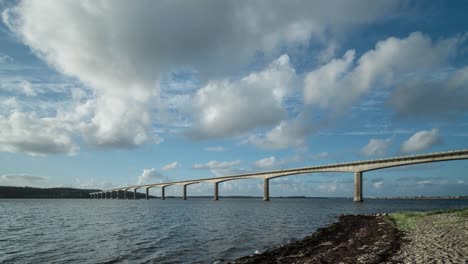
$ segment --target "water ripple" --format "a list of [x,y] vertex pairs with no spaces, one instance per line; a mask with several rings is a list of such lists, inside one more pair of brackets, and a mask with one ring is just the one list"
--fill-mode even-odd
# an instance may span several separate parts
[[195,199],[184,201],[177,199],[167,199],[166,201],[156,200],[125,201],[121,200],[0,200],[0,263],[180,263],[225,263],[239,256],[253,254],[303,237],[320,227],[335,221],[338,215],[344,213],[362,213],[389,212],[407,210],[430,210],[451,207],[468,207],[468,200],[370,200],[358,206],[347,199],[275,199],[267,204],[259,199],[223,199],[217,203],[209,199]]

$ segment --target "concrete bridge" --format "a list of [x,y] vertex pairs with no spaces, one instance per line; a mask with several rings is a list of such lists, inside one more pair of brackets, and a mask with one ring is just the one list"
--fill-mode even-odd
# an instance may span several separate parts
[[219,183],[241,179],[263,179],[264,184],[263,197],[263,201],[269,201],[270,197],[269,192],[269,180],[272,179],[292,175],[322,172],[349,172],[354,173],[354,202],[363,202],[363,194],[362,177],[364,172],[400,166],[416,164],[457,160],[468,159],[468,149],[462,150],[458,150],[425,154],[408,156],[403,156],[379,159],[349,162],[307,167],[270,171],[249,173],[243,174],[219,177],[169,182],[152,184],[138,185],[112,189],[99,192],[90,193],[91,198],[108,199],[118,199],[121,197],[120,192],[123,192],[123,199],[128,199],[129,190],[133,191],[133,198],[137,199],[137,189],[145,189],[146,193],[146,199],[149,199],[149,189],[155,187],[161,187],[161,199],[165,200],[165,188],[174,185],[183,185],[183,199],[187,200],[187,186],[194,184],[205,182],[210,182],[214,184],[214,200],[219,200]]

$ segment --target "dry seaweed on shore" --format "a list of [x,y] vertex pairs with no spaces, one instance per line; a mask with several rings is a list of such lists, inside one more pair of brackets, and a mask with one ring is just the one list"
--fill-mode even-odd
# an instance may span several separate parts
[[381,215],[376,216],[354,215],[341,215],[338,222],[328,227],[319,229],[313,234],[299,241],[256,255],[244,257],[237,259],[235,263],[239,264],[256,263],[328,263],[381,263],[387,261],[389,257],[399,249],[400,243],[400,238],[399,233],[393,222],[388,217]]

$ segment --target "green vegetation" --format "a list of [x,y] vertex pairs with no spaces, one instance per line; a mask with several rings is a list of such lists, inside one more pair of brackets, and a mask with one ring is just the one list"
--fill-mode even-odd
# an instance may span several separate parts
[[[440,214],[454,214],[459,217],[468,218],[468,208],[461,209],[455,209],[441,210],[425,212],[399,212],[390,214],[390,216],[395,222],[399,230],[409,230],[414,229],[416,225],[418,220],[426,216]],[[442,222],[437,224],[443,224]]]
[[83,189],[67,188],[44,188],[22,187],[0,186],[0,199],[16,199],[27,198],[32,199],[36,198],[45,199],[53,199],[76,198],[90,198],[90,193],[98,190]]

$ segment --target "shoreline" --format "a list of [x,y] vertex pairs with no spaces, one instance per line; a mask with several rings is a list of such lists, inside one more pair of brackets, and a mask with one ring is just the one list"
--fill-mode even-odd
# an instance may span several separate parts
[[365,215],[341,215],[337,222],[318,230],[312,234],[298,241],[265,251],[259,254],[241,257],[235,260],[235,264],[272,263],[389,263],[433,263],[439,261],[451,263],[463,263],[468,257],[468,208],[422,212],[407,212],[387,214]]

